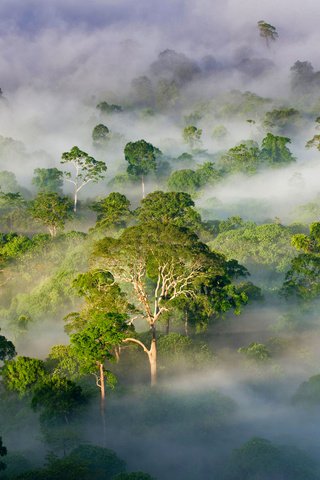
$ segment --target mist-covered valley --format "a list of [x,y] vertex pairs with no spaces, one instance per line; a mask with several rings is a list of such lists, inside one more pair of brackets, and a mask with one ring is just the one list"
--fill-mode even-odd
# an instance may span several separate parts
[[320,394],[319,342],[320,262],[320,118],[319,7],[313,0],[264,3],[181,0],[153,2],[55,0],[51,2],[4,0],[0,1],[0,477],[6,480],[96,479],[101,480],[318,480],[320,476],[319,448]]

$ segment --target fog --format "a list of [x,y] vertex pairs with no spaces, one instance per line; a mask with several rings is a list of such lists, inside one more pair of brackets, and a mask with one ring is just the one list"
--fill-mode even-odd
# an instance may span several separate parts
[[[320,5],[313,0],[270,1],[262,3],[255,0],[165,0],[160,2],[116,0],[53,0],[49,2],[34,0],[0,0],[0,86],[4,95],[0,98],[0,170],[14,172],[19,184],[31,198],[35,191],[32,181],[34,168],[56,167],[61,169],[61,154],[76,145],[108,166],[106,178],[83,189],[79,195],[80,203],[103,197],[113,191],[125,192],[133,209],[139,206],[141,195],[139,183],[120,185],[112,183],[115,176],[127,172],[123,149],[127,142],[144,139],[160,149],[166,162],[164,170],[195,169],[208,161],[217,163],[224,152],[247,139],[260,144],[267,131],[263,123],[265,112],[290,106],[302,112],[298,123],[277,134],[291,137],[289,147],[297,161],[285,166],[260,170],[252,176],[240,173],[227,175],[219,182],[200,189],[194,196],[195,205],[205,221],[216,221],[237,215],[248,221],[285,225],[304,223],[298,208],[311,202],[319,202],[320,157],[317,149],[306,150],[305,143],[316,134],[315,120],[319,115],[319,96],[315,88],[297,93],[292,86],[290,69],[297,60],[311,62],[316,74],[320,68],[319,52],[320,34],[319,25]],[[210,358],[192,362],[186,352],[177,357],[160,360],[159,386],[151,392],[148,387],[148,365],[143,351],[124,352],[119,364],[109,366],[120,377],[118,386],[107,394],[107,428],[105,445],[101,440],[101,429],[94,382],[83,383],[91,395],[89,404],[79,423],[83,441],[113,449],[127,462],[128,470],[144,470],[159,480],[229,478],[226,473],[233,449],[238,448],[253,437],[266,438],[275,444],[299,447],[317,462],[319,455],[319,408],[293,404],[293,398],[300,384],[319,372],[319,304],[315,302],[303,307],[285,300],[278,291],[285,277],[285,271],[271,272],[258,263],[249,280],[262,288],[263,300],[243,307],[240,316],[228,313],[195,337],[207,344]],[[65,237],[60,244],[11,265],[1,286],[0,332],[14,341],[18,354],[45,359],[53,345],[69,343],[64,329],[64,316],[80,307],[82,301],[69,286],[75,274],[86,270],[92,243]],[[22,419],[20,435],[10,424],[8,414],[0,412],[0,432],[9,451],[17,451],[41,464],[50,449],[43,440],[43,433],[27,400],[15,400]],[[191,165],[178,164],[177,157],[189,150],[182,136],[183,128],[194,120],[202,131],[201,148],[194,151]],[[92,129],[100,123],[106,124],[114,136],[105,149],[99,149],[92,143]],[[253,342],[267,345],[271,355],[265,362],[251,359],[238,350]],[[257,22],[262,19],[276,27],[279,37],[268,49],[257,29]],[[92,212],[67,224],[66,230],[86,232],[95,224]],[[158,84],[161,79],[176,82],[172,103],[161,103]],[[168,189],[166,175],[158,174],[146,179],[146,193]],[[258,106],[230,109],[245,91],[261,97]],[[141,99],[133,81],[140,77],[149,77],[151,88],[150,100]],[[122,106],[122,112],[105,115],[96,106],[102,101]],[[54,278],[64,286],[52,293],[52,303],[41,305]],[[14,323],[27,311],[32,312],[32,320],[25,332]],[[170,61],[160,54],[173,49],[178,67],[171,69]],[[225,126],[226,134],[220,138],[214,135],[214,128]],[[64,194],[72,193],[65,181]],[[53,302],[60,297],[60,305],[55,309]],[[77,259],[73,258],[73,248],[77,248]],[[21,421],[14,416],[14,426]],[[314,215],[309,221],[320,221]],[[175,330],[183,334],[181,325]]]

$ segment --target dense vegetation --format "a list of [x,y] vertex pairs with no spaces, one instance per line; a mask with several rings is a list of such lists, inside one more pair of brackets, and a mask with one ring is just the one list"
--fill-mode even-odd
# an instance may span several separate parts
[[[57,157],[50,141],[46,148],[3,135],[0,141],[0,476],[6,480],[96,479],[107,480],[197,479],[246,480],[318,480],[320,476],[317,441],[311,439],[320,408],[319,355],[316,340],[319,333],[320,267],[320,199],[311,177],[317,175],[316,158],[320,149],[319,122],[319,75],[308,62],[298,60],[286,74],[286,95],[270,98],[248,90],[223,87],[214,91],[200,87],[232,72],[250,79],[271,75],[274,65],[271,60],[245,58],[225,71],[209,56],[196,60],[167,48],[119,93],[102,89],[79,100],[81,115],[73,120],[81,125],[81,135],[56,140],[61,147]],[[278,41],[277,28],[261,19],[257,31],[266,50]],[[14,94],[0,91],[0,117],[15,111]],[[23,162],[29,172],[20,173]]]

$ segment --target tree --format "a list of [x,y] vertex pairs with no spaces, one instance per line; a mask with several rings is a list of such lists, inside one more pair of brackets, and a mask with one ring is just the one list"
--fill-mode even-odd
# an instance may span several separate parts
[[96,228],[108,228],[112,227],[121,228],[125,227],[127,222],[131,218],[132,214],[130,210],[130,202],[125,195],[121,194],[117,192],[113,192],[103,199],[93,203],[91,207],[97,214],[97,219]]
[[311,148],[317,148],[320,152],[320,134],[317,134],[313,136],[313,138],[306,143],[306,148],[310,149]]
[[118,105],[112,104],[107,103],[109,102],[103,101],[102,101],[95,107],[101,111],[101,113],[106,114],[119,113],[123,111],[122,107]]
[[278,34],[275,27],[262,20],[261,19],[258,23],[259,34],[266,42],[268,49],[270,45],[270,41],[274,41],[278,38]]
[[32,180],[32,184],[36,186],[37,190],[44,193],[55,193],[62,196],[63,178],[64,173],[56,168],[38,168],[34,170],[34,176]]
[[170,176],[168,180],[168,189],[174,191],[179,192],[186,192],[190,194],[194,194],[200,187],[200,183],[199,178],[197,174],[194,170],[190,169],[180,169],[182,170],[177,170],[173,172]]
[[309,302],[315,300],[320,294],[320,223],[316,222],[310,225],[310,235],[300,234],[294,235],[292,239],[292,245],[299,250],[303,252],[293,259],[289,270],[287,271],[283,285],[280,293],[287,298],[294,298],[298,301],[303,302]]
[[46,375],[45,365],[43,361],[38,359],[22,356],[18,356],[15,360],[7,361],[2,370],[3,380],[6,387],[10,390],[16,391],[22,396],[29,394],[35,387]]
[[49,425],[53,423],[64,424],[68,425],[72,419],[76,414],[80,407],[86,403],[86,399],[82,392],[81,387],[77,385],[72,381],[66,378],[57,376],[50,376],[48,375],[41,380],[35,387],[33,391],[33,395],[31,403],[32,408],[36,411],[41,410],[40,421],[43,423]]
[[149,173],[156,170],[157,166],[157,157],[161,154],[160,150],[144,140],[139,140],[139,141],[127,143],[124,150],[125,159],[129,164],[127,168],[127,172],[131,175],[141,178],[142,190],[142,195],[144,199],[145,194],[145,190],[144,177]]
[[[155,386],[157,379],[157,323],[164,313],[174,308],[174,301],[180,298],[196,296],[200,284],[215,282],[217,286],[228,270],[223,257],[216,253],[210,252],[207,246],[201,242],[195,234],[185,229],[181,229],[172,224],[151,223],[127,228],[118,239],[106,238],[98,242],[93,253],[96,267],[103,271],[110,272],[116,281],[123,284],[127,283],[131,290],[128,294],[139,307],[142,317],[146,322],[149,328],[151,336],[151,344],[148,348],[143,342],[133,337],[124,338],[125,343],[131,342],[139,345],[148,356],[150,368],[151,384]],[[221,296],[217,295],[216,300],[221,303],[224,299],[221,291]]]
[[39,222],[43,223],[48,229],[52,237],[56,237],[58,229],[63,229],[67,220],[71,218],[72,214],[72,204],[67,197],[61,197],[56,193],[39,193],[35,199],[30,203],[29,211],[32,217]]
[[260,151],[257,143],[253,141],[249,141],[229,149],[225,154],[223,154],[219,161],[219,167],[227,174],[237,173],[254,174],[258,171],[259,165],[259,157]]
[[27,202],[23,198],[20,193],[6,193],[0,192],[0,215],[2,226],[2,228],[11,231],[20,227],[25,224],[26,220],[26,210]]
[[287,133],[294,130],[298,125],[301,116],[299,111],[294,108],[284,108],[279,109],[274,109],[265,113],[263,124],[267,130],[273,130],[278,133],[283,134]]
[[110,131],[108,127],[103,124],[99,124],[94,127],[94,128],[92,132],[92,137],[94,146],[97,147],[104,147],[108,142],[110,138],[110,134],[109,136]]
[[5,336],[0,335],[0,361],[4,361],[11,360],[16,356],[16,352],[14,344],[11,341],[7,340]]
[[283,166],[292,163],[296,160],[287,146],[291,141],[289,138],[281,136],[276,136],[270,133],[269,132],[262,141],[260,156],[260,161],[266,165],[273,167]]
[[[2,437],[0,437],[0,457],[7,455],[7,450],[5,446],[3,444]],[[4,462],[0,461],[0,471],[5,469],[6,468],[6,464]]]
[[85,152],[80,150],[76,145],[68,152],[63,152],[61,163],[66,164],[71,163],[75,170],[74,179],[69,171],[64,173],[67,181],[73,184],[74,188],[74,213],[77,210],[78,194],[81,189],[90,182],[96,183],[104,177],[107,168],[104,162],[96,160]]
[[294,405],[300,405],[304,407],[311,408],[320,407],[320,374],[311,377],[306,381],[301,384],[298,388],[292,399]]
[[184,128],[183,133],[183,138],[184,140],[190,147],[193,150],[201,145],[201,141],[202,129],[198,129],[198,128],[192,125],[189,125]]
[[166,224],[171,223],[181,227],[189,227],[194,228],[198,227],[201,222],[201,218],[194,208],[194,203],[191,197],[188,193],[180,192],[168,192],[156,191],[149,194],[141,201],[141,205],[137,211],[139,221],[143,223],[154,222],[158,222]]
[[318,477],[316,464],[308,455],[294,446],[280,445],[275,445],[265,438],[254,437],[244,444],[239,448],[234,450],[229,462],[227,480],[255,480],[253,479],[265,480],[280,478],[287,478],[291,480],[316,480]]
[[4,171],[0,171],[0,191],[5,194],[10,193],[15,193],[19,191],[19,186],[17,182],[16,177],[14,173],[9,171],[3,170]]
[[126,322],[127,318],[125,315],[117,314],[96,312],[84,328],[77,333],[72,334],[70,338],[72,346],[76,355],[80,361],[80,368],[82,373],[93,374],[96,378],[96,384],[100,391],[100,409],[103,427],[103,438],[105,438],[105,376],[110,386],[114,386],[115,378],[111,373],[105,369],[105,362],[114,360],[114,348],[122,343],[125,336],[125,332],[128,327]]

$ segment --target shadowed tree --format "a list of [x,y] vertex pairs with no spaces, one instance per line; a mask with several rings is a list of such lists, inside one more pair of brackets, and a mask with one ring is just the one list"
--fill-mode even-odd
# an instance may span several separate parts
[[50,193],[56,193],[62,196],[63,178],[64,173],[56,168],[38,168],[34,170],[34,176],[32,180],[32,184],[35,185],[39,192]]
[[263,20],[259,20],[261,21],[258,21],[258,27],[260,36],[264,39],[268,48],[270,47],[270,42],[273,41],[277,40],[278,36],[278,34],[275,27],[270,24],[269,24]]
[[[5,446],[4,446],[2,441],[2,437],[0,437],[0,457],[7,455],[7,450]],[[3,470],[5,470],[6,466],[6,464],[4,462],[0,461],[0,471]]]
[[65,172],[65,177],[67,181],[73,184],[74,188],[74,212],[76,212],[79,191],[90,182],[96,183],[104,177],[107,168],[104,162],[96,160],[85,152],[80,150],[76,145],[68,152],[64,152],[62,155],[61,163],[66,164],[70,163],[74,168],[74,174],[73,178],[70,172]]
[[4,361],[11,360],[16,356],[16,352],[14,344],[11,341],[7,340],[5,336],[0,335],[0,361]]
[[103,124],[99,124],[94,127],[94,128],[92,132],[93,145],[96,147],[104,147],[108,142],[110,138],[110,134],[109,136],[110,131],[108,127]]

